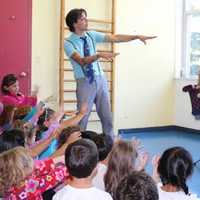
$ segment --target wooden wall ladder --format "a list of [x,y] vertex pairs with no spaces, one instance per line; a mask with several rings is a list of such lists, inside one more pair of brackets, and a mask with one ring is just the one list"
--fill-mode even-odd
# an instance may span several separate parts
[[[76,82],[73,76],[73,70],[68,58],[66,56],[64,52],[64,40],[70,33],[65,23],[65,17],[69,10],[73,8],[83,8],[87,10],[88,15],[89,29],[94,30],[108,34],[115,34],[115,10],[116,4],[115,0],[104,0],[104,4],[100,5],[103,0],[92,0],[94,7],[96,2],[96,10],[97,8],[99,13],[105,13],[105,16],[102,15],[101,20],[98,15],[96,17],[94,9],[92,11],[92,16],[90,19],[90,6],[91,0],[89,0],[86,7],[87,0],[77,0],[77,2],[73,0],[61,0],[61,8],[60,31],[60,84],[59,93],[60,105],[64,106],[65,111],[69,111],[76,110],[76,102],[77,104],[76,95]],[[101,59],[100,62],[108,81],[110,97],[112,110],[113,112],[114,102],[114,70],[115,60],[109,61]],[[101,124],[98,116],[96,112],[95,106],[94,105],[89,119],[88,128],[86,129],[101,132]],[[114,44],[107,44],[105,43],[97,46],[97,52],[104,51],[111,52],[115,52],[115,48]]]

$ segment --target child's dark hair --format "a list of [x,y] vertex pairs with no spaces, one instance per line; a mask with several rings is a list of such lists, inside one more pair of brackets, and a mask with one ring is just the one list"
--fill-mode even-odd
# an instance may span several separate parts
[[65,22],[66,20],[66,24],[69,28],[71,32],[74,32],[75,31],[74,26],[74,22],[75,24],[80,17],[81,17],[82,13],[84,13],[87,17],[87,13],[86,10],[85,10],[81,8],[79,9],[74,9],[70,10],[66,17]]
[[187,184],[186,183],[187,178],[192,174],[193,170],[193,161],[191,155],[187,150],[182,147],[174,147],[166,150],[162,155],[159,161],[158,166],[158,172],[160,176],[163,185],[170,184],[177,187],[177,188],[181,189],[187,194],[189,193]]
[[82,138],[90,139],[91,140],[96,144],[98,151],[99,157],[99,161],[102,161],[106,159],[111,150],[113,145],[112,144],[112,138],[109,137],[111,136],[107,136],[107,135],[103,133],[104,134],[97,134],[96,132],[90,131],[82,131],[81,134]]
[[106,159],[108,155],[111,151],[112,150],[112,146],[113,146],[111,142],[112,140],[113,139],[109,138],[110,137],[104,134],[99,134],[98,137],[95,138],[94,141],[97,146],[98,151],[99,155],[99,161],[102,161]]
[[1,90],[3,94],[7,94],[8,92],[9,91],[4,88],[7,87],[8,87],[15,83],[16,83],[17,79],[15,75],[13,74],[8,74],[4,76],[1,84]]
[[65,153],[65,163],[70,175],[75,177],[78,178],[85,178],[89,176],[90,176],[97,164],[98,160],[98,155],[97,148],[95,144],[95,143],[90,140],[86,139],[80,139],[75,142],[69,145],[66,150]]
[[40,115],[40,116],[37,123],[39,126],[42,125],[47,119],[47,121],[50,120],[51,116],[56,112],[54,110],[49,108],[45,108],[45,109],[42,115]]
[[80,128],[77,126],[71,126],[73,127],[68,127],[63,129],[59,136],[58,141],[57,149],[58,148],[59,148],[67,141],[69,137],[72,133],[80,131]]
[[17,129],[12,129],[10,130],[4,131],[0,137],[0,153],[1,153],[8,150],[18,146],[23,146],[24,148],[25,144],[25,139],[23,130]]
[[45,126],[44,123],[47,119],[47,121],[50,120],[51,116],[55,113],[55,111],[49,108],[45,108],[45,109],[42,115],[40,115],[40,116],[37,123],[38,127],[38,129],[36,135],[36,141],[41,139],[41,133],[49,129],[48,128],[48,127]]
[[155,183],[151,177],[144,172],[142,171],[135,171],[136,170],[133,171],[121,180],[117,188],[116,192],[116,196],[115,200],[158,200],[159,198],[157,188]]

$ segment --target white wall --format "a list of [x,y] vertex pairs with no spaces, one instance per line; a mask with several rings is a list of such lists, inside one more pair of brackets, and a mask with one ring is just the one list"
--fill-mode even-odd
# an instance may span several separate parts
[[175,4],[174,0],[164,1],[166,0],[126,0],[122,1],[117,1],[117,28],[116,33],[123,33],[132,34],[134,30],[140,34],[158,35],[157,39],[147,42],[147,46],[137,43],[132,42],[130,43],[117,45],[117,52],[121,52],[117,60],[115,86],[115,112],[114,117],[116,130],[119,128],[126,128],[145,127],[169,125],[174,124],[174,97],[175,99],[174,90],[173,74],[174,72],[174,55],[175,49],[174,45],[175,41]]
[[32,19],[32,87],[36,84],[40,86],[39,97],[42,99],[53,94],[54,96],[58,97],[59,91],[59,35],[60,27],[59,23],[60,17],[60,1],[50,0],[33,0]]
[[[131,128],[170,125],[175,123],[175,98],[173,76],[174,65],[175,23],[175,4],[174,0],[118,0],[116,11],[116,29],[117,33],[133,34],[134,33],[157,35],[157,39],[148,42],[147,46],[137,42],[132,42],[125,44],[117,44],[116,49],[120,54],[116,61],[115,72],[115,89],[114,120],[115,130],[122,128]],[[32,38],[33,42],[32,51],[32,83],[41,85],[40,97],[45,97],[52,94],[58,94],[59,44],[59,1],[51,0],[33,0],[33,33]]]

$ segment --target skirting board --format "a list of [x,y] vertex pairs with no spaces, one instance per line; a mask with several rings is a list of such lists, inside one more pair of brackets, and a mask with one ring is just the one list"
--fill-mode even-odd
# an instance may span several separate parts
[[123,129],[119,129],[118,132],[119,135],[122,134],[136,133],[147,132],[164,131],[168,131],[172,130],[177,131],[182,131],[190,133],[195,133],[200,134],[200,130],[194,129],[183,127],[172,125],[168,126],[153,127],[139,128]]

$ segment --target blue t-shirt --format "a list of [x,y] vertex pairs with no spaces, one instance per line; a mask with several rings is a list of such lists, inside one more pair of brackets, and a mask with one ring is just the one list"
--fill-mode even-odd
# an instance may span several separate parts
[[[75,79],[77,79],[84,78],[85,76],[81,65],[80,65],[71,58],[72,54],[76,52],[82,57],[84,57],[84,48],[83,46],[84,44],[82,39],[80,39],[80,36],[74,33],[72,33],[69,37],[65,39],[64,44],[64,49],[66,54],[69,58],[73,68],[74,72]],[[90,50],[90,55],[95,55],[96,53],[96,43],[100,43],[105,42],[105,34],[103,33],[98,32],[94,31],[88,31],[83,35],[86,37]],[[100,64],[98,61],[96,61],[92,63],[95,76],[98,76],[103,74],[103,70],[101,69]]]
[[[49,145],[39,156],[39,160],[48,158],[50,156],[57,150],[57,139],[53,139]],[[42,133],[42,138],[44,138],[45,132]]]

